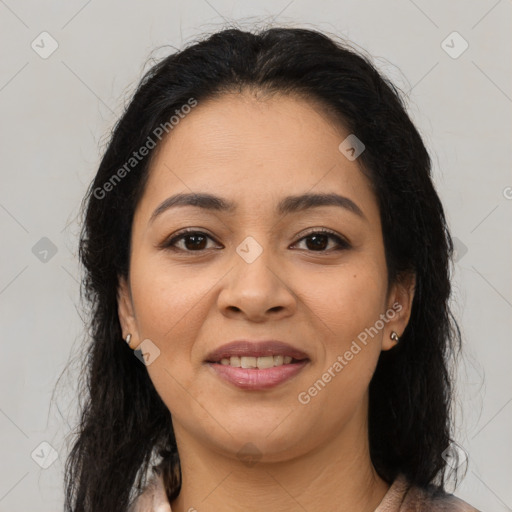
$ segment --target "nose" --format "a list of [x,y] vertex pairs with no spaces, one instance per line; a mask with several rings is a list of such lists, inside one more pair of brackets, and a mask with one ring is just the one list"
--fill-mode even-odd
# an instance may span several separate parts
[[268,251],[264,251],[257,259],[249,263],[236,255],[233,269],[228,273],[223,281],[224,285],[218,297],[218,308],[226,316],[234,318],[241,317],[253,322],[261,322],[285,318],[294,314],[297,308],[297,299],[292,290],[294,283],[289,283],[285,272],[267,256]]

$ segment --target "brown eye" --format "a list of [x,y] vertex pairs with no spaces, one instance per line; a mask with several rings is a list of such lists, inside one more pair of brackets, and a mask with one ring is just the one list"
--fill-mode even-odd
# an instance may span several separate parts
[[[208,248],[207,243],[208,239],[213,240],[210,236],[203,232],[199,231],[185,231],[165,242],[162,247],[172,250],[181,250],[187,252],[200,252]],[[181,247],[177,246],[177,242],[182,242]]]
[[298,242],[306,241],[306,249],[315,252],[328,252],[329,240],[335,240],[335,247],[331,250],[341,250],[350,248],[350,244],[345,240],[333,232],[325,230],[318,231],[312,232],[305,236]]
[[[161,247],[169,250],[187,252],[202,252],[208,249],[208,240],[214,241],[214,239],[202,231],[186,230],[178,234],[162,244]],[[351,246],[346,240],[333,232],[325,230],[320,230],[311,233],[299,240],[296,244],[305,241],[306,245],[306,250],[314,252],[326,252],[349,249]],[[331,241],[335,242],[334,247],[328,247]]]

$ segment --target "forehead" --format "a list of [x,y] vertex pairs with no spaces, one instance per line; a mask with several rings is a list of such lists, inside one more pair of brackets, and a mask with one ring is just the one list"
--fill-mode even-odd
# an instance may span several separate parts
[[232,93],[199,103],[191,112],[182,118],[160,145],[151,166],[149,179],[140,207],[144,216],[149,217],[158,203],[177,193],[209,193],[231,198],[236,202],[235,210],[245,207],[259,210],[276,203],[284,196],[304,194],[333,192],[349,197],[356,202],[364,204],[370,215],[376,212],[376,202],[367,179],[362,172],[356,160],[350,161],[339,149],[339,145],[350,133],[339,123],[335,123],[319,103],[296,97],[279,94],[264,98],[256,98],[250,93]]

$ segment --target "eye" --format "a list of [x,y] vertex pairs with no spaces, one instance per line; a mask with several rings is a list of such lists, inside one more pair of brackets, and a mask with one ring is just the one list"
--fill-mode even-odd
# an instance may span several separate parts
[[[322,229],[311,232],[306,236],[301,238],[298,243],[306,240],[307,249],[316,252],[330,252],[330,250],[326,250],[329,244],[329,239],[335,241],[336,245],[333,250],[343,250],[348,249],[351,247],[348,241],[342,238],[342,237],[331,231],[326,229]],[[311,242],[307,242],[308,238]]]
[[[216,241],[213,238],[204,232],[188,228],[180,232],[160,245],[160,248],[177,251],[192,252],[201,252],[208,249],[207,244],[208,240]],[[321,229],[311,232],[294,244],[295,245],[303,241],[306,241],[307,250],[315,252],[330,252],[330,250],[345,250],[351,247],[350,243],[334,232],[326,229]],[[330,239],[335,242],[335,247],[328,249]],[[177,245],[182,242],[182,247]]]
[[[163,242],[160,247],[163,248],[173,250],[179,250],[187,252],[201,252],[209,247],[206,247],[208,239],[213,240],[213,238],[201,231],[190,229],[182,231],[175,236]],[[183,242],[183,246],[179,247],[177,246],[177,242]]]

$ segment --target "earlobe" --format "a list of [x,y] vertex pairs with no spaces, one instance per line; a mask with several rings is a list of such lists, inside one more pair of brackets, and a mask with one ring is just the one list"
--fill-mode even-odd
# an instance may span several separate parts
[[382,350],[389,350],[399,343],[404,331],[408,324],[411,315],[416,283],[416,277],[415,273],[410,272],[400,276],[392,286],[388,302],[388,309],[386,313],[388,320],[384,333],[382,344]]
[[134,310],[132,301],[130,287],[125,277],[119,278],[119,283],[117,292],[118,312],[119,321],[121,326],[123,339],[125,339],[129,334],[133,340],[133,338],[137,339],[138,335],[135,318]]

